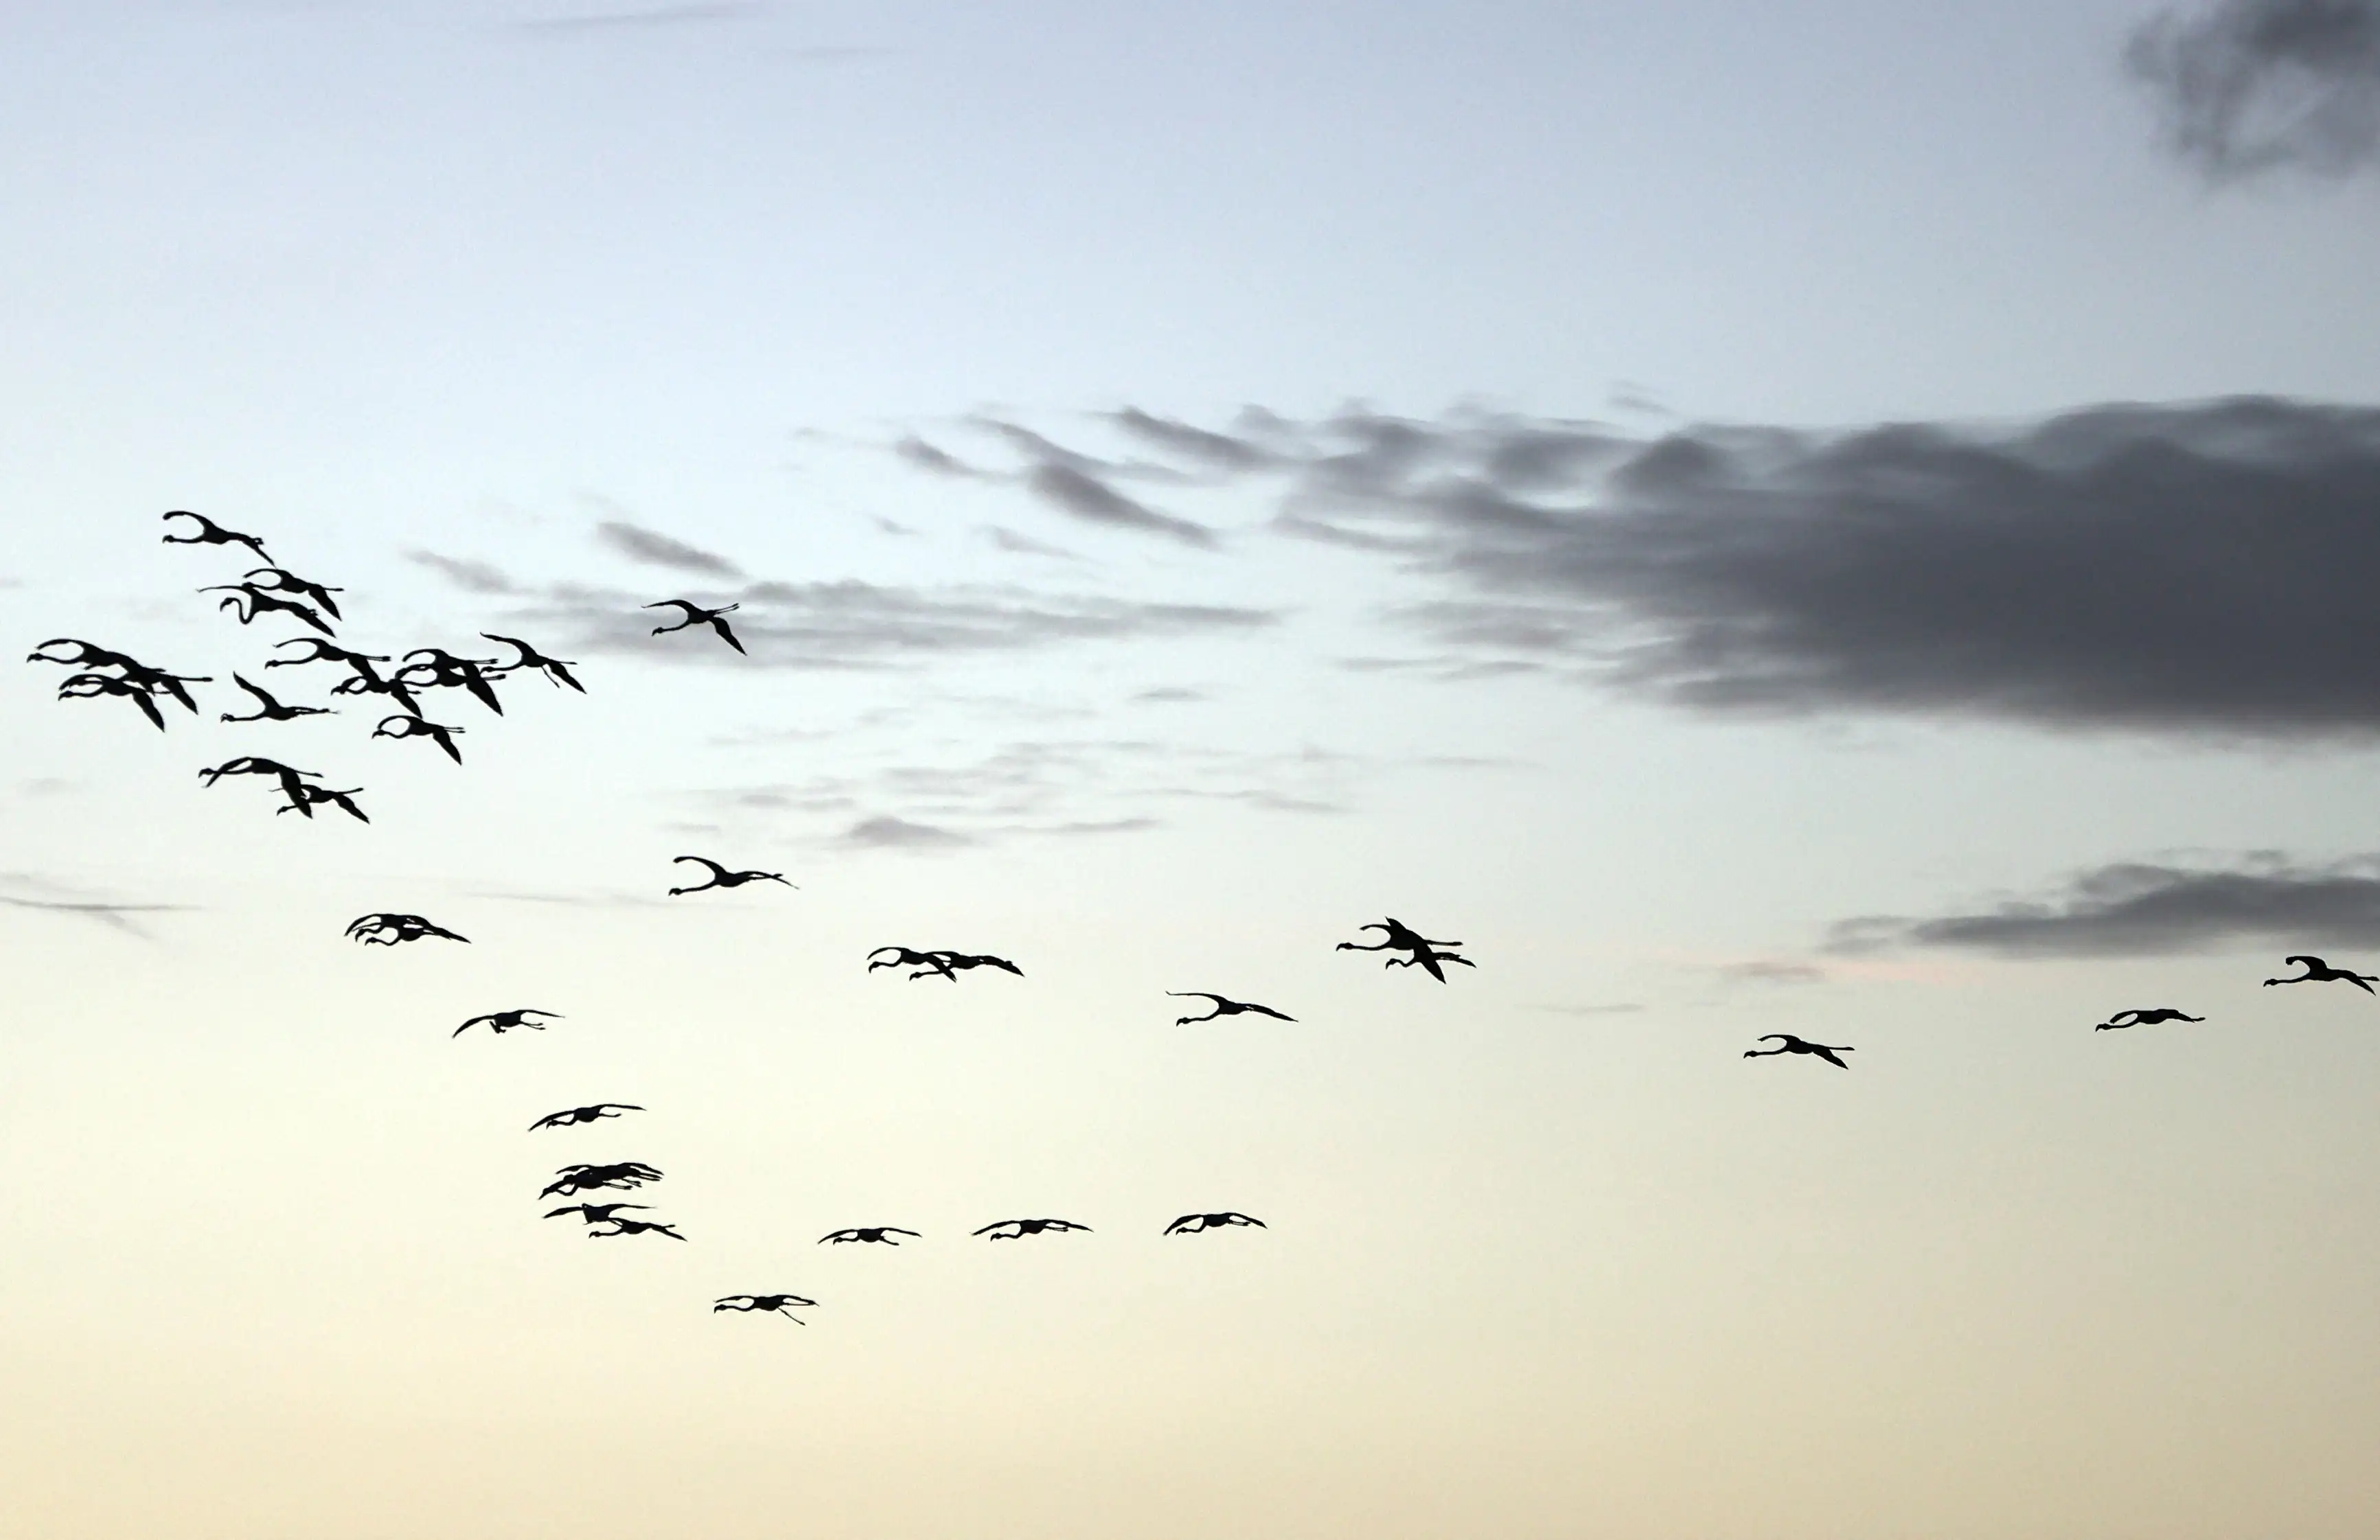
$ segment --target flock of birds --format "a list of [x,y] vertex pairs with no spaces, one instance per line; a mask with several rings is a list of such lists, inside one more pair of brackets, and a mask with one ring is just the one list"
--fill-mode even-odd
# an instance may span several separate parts
[[[504,709],[495,684],[527,671],[584,695],[570,661],[548,657],[522,639],[484,632],[480,636],[514,650],[511,660],[462,657],[433,645],[394,656],[368,654],[339,646],[334,624],[345,619],[334,596],[346,590],[304,579],[274,564],[260,538],[221,527],[200,514],[179,509],[164,515],[167,544],[242,547],[261,563],[235,584],[212,584],[197,591],[226,594],[218,606],[247,625],[264,616],[285,616],[315,632],[283,639],[261,669],[333,662],[349,671],[329,687],[334,697],[384,697],[396,709],[380,718],[372,739],[427,740],[459,765],[461,726],[430,721],[420,698],[432,691],[460,690],[499,716]],[[128,698],[160,731],[168,724],[161,701],[200,712],[188,685],[212,683],[212,676],[178,674],[77,637],[41,642],[28,660],[73,668],[56,691],[61,699]],[[262,756],[242,755],[198,772],[206,786],[230,776],[262,776],[284,798],[275,814],[334,807],[363,822],[370,819],[355,799],[364,789],[326,787],[319,775]],[[1377,941],[1339,941],[1335,950],[1387,953],[1385,967],[1420,968],[1442,985],[1446,965],[1476,966],[1453,950],[1463,942],[1430,939],[1391,916],[1358,928],[1380,933]],[[1011,959],[950,950],[884,946],[868,953],[866,970],[905,969],[910,981],[990,967],[1023,976]],[[564,1165],[539,1198],[641,1191],[664,1174],[641,1160]],[[625,1210],[652,1211],[650,1204],[616,1200],[570,1203],[545,1212],[544,1219],[578,1217],[591,1240],[653,1234],[682,1242],[688,1239],[667,1221],[629,1217]],[[366,945],[391,946],[432,939],[468,943],[469,939],[418,915],[388,912],[362,915],[346,927],[347,937]],[[224,722],[279,722],[335,713],[335,707],[287,704],[235,671],[231,682],[253,700],[253,711],[220,713]],[[781,873],[729,867],[704,855],[680,855],[673,861],[703,868],[705,879],[667,890],[675,897],[768,881],[795,887]],[[705,625],[739,654],[746,652],[726,617],[737,604],[710,608],[674,598],[643,608],[678,610],[679,621],[653,628],[654,637]],[[1203,990],[1166,991],[1169,997],[1207,1000],[1208,1013],[1177,1017],[1183,1026],[1252,1013],[1292,1024],[1297,1019],[1269,1006]],[[1742,1057],[1812,1056],[1842,1069],[1851,1048],[1771,1032]],[[805,1325],[794,1312],[818,1303],[793,1292],[738,1293],[715,1300],[712,1312],[773,1313]],[[590,1125],[644,1110],[642,1105],[606,1101],[551,1112],[528,1125],[530,1132]],[[476,1015],[454,1029],[453,1037],[482,1025],[492,1035],[543,1028],[557,1012],[521,1006]],[[2265,981],[2265,985],[2344,981],[2371,994],[2380,976],[2333,966],[2319,956],[2292,954],[2301,974]],[[1091,1228],[1055,1217],[1000,1219],[971,1233],[995,1241]],[[1165,1236],[1265,1225],[1248,1214],[1228,1211],[1183,1214],[1162,1228]],[[2117,1011],[2096,1031],[2205,1019],[2168,1006]],[[900,1245],[894,1236],[923,1237],[895,1225],[837,1229],[816,1243]]]

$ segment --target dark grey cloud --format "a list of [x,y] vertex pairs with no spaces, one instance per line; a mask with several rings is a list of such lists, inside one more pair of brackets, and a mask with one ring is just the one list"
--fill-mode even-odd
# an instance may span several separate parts
[[1441,649],[1435,659],[1361,661],[1453,676],[1485,668],[1548,668],[1699,710],[1791,714],[1855,711],[1984,717],[2052,726],[2184,732],[2215,737],[2309,738],[2380,731],[2380,613],[2370,575],[2380,571],[2380,411],[2265,397],[2202,403],[2100,406],[2016,425],[1902,423],[1831,432],[1755,426],[1702,426],[1636,438],[1591,423],[1466,411],[1430,422],[1355,407],[1308,424],[1268,418],[1275,467],[1246,474],[1278,488],[1279,530],[1384,556],[1440,585],[1438,596],[1394,613]]
[[1162,535],[1194,547],[1211,548],[1217,543],[1213,532],[1201,525],[1157,511],[1120,492],[1090,472],[1074,465],[1052,460],[1034,466],[1023,478],[1027,488],[1048,503],[1079,519],[1135,532]]
[[1241,472],[1268,467],[1277,462],[1277,453],[1257,439],[1201,429],[1169,418],[1161,418],[1133,406],[1109,414],[1107,418],[1129,435],[1181,457],[1223,471]]
[[990,474],[970,464],[911,433],[893,443],[892,452],[896,456],[919,468],[942,475],[970,479],[985,479]]
[[735,580],[743,576],[742,570],[728,559],[654,531],[624,521],[611,520],[599,523],[595,530],[599,540],[633,561],[708,576]]
[[2286,167],[2338,177],[2380,164],[2380,0],[2224,0],[2192,14],[2165,11],[2135,30],[2125,62],[2159,102],[2168,146],[2211,182],[2231,181]]
[[1864,916],[1837,923],[1826,949],[1840,953],[1859,953],[1907,947],[1940,947],[2020,957],[2147,956],[2235,949],[2254,941],[2276,949],[2380,946],[2380,856],[2361,856],[2320,866],[2302,866],[2265,853],[2225,866],[2119,863],[2079,873],[2048,897],[2008,901],[1973,912],[1924,917]]
[[669,26],[740,19],[755,14],[760,7],[747,0],[710,0],[707,3],[689,3],[530,19],[516,23],[522,30],[537,34],[561,35],[613,30]]
[[522,591],[507,576],[492,564],[481,561],[449,557],[431,552],[417,550],[406,552],[407,559],[438,573],[456,588],[471,593],[492,595],[512,594]]

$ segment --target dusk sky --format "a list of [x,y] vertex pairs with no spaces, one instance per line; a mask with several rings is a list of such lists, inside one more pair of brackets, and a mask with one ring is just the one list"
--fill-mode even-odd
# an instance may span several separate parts
[[[11,1540],[2360,1540],[2380,1531],[2380,1000],[2344,982],[2264,988],[2296,952],[2380,974],[2380,0],[1093,6],[0,0],[1,928],[12,964],[0,1058],[0,1534]],[[247,552],[163,543],[172,508],[259,536],[285,569],[336,588],[343,646],[498,657],[495,632],[569,661],[583,695],[525,673],[422,697],[463,757],[371,734],[388,702],[330,693],[337,664],[261,669],[301,623],[216,610]],[[55,699],[73,670],[14,660],[60,637],[207,680],[155,730],[132,699]],[[601,1239],[536,1195],[564,1164],[638,1160],[666,1173],[625,1198],[684,1233]],[[1389,915],[1462,947],[1446,983],[1335,947]],[[244,754],[302,767],[369,815],[282,816],[269,778],[197,775]],[[1013,958],[949,980],[866,968],[887,944]],[[342,931],[368,912],[418,913],[469,939],[364,947]],[[691,854],[787,879],[675,897]],[[248,724],[234,673],[331,715]],[[734,650],[647,603],[736,604]],[[1202,989],[1281,1010],[1182,1026]],[[970,1231],[1027,1215],[1091,1227],[996,1243]],[[711,1302],[769,1292],[815,1299],[793,1322]],[[1162,1236],[1175,1216],[1228,1209],[1265,1224]],[[542,1031],[455,1026],[518,1006],[556,1013]],[[530,1133],[540,1115],[603,1101],[639,1111]],[[1770,1032],[1853,1049],[1746,1061]],[[2095,1032],[2115,1012],[2159,1006],[2205,1018]],[[877,1224],[921,1232],[898,1247],[817,1242]]]

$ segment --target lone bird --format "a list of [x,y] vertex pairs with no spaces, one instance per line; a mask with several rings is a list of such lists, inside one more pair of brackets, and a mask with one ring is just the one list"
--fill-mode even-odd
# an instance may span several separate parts
[[453,735],[461,733],[465,729],[431,722],[419,716],[398,713],[383,718],[370,735],[375,738],[386,737],[395,740],[420,737],[431,739],[455,764],[463,763],[461,753],[453,741]]
[[641,1110],[646,1109],[637,1104],[617,1104],[605,1103],[573,1108],[547,1115],[529,1125],[528,1131],[579,1125],[603,1119],[616,1118],[624,1110]]
[[[956,974],[937,953],[922,952],[905,947],[887,946],[876,949],[868,954],[868,971],[897,966],[913,966],[919,970],[907,976],[913,980],[933,973],[955,982]],[[878,961],[881,953],[895,954]]]
[[794,1306],[815,1306],[818,1302],[790,1293],[774,1294],[745,1294],[726,1296],[714,1303],[714,1313],[730,1310],[748,1313],[757,1311],[777,1313],[798,1324],[808,1324],[791,1312]]
[[888,1240],[887,1236],[895,1234],[919,1238],[919,1233],[896,1227],[886,1226],[842,1229],[820,1238],[819,1243],[873,1243],[899,1246],[899,1242]]
[[2313,981],[2344,981],[2352,983],[2368,993],[2374,993],[2372,983],[2380,981],[2380,976],[2366,976],[2331,966],[2319,957],[2299,954],[2285,957],[2284,962],[2301,964],[2306,971],[2296,976],[2264,980],[2265,987]]
[[244,580],[257,588],[282,592],[297,593],[310,598],[317,607],[326,612],[334,619],[344,618],[332,594],[346,591],[339,588],[328,587],[306,580],[279,567],[268,565],[244,573]]
[[540,1192],[540,1197],[554,1195],[573,1196],[584,1192],[602,1189],[632,1190],[647,1182],[661,1180],[663,1172],[639,1161],[601,1165],[579,1163],[556,1170],[557,1180]]
[[1205,998],[1212,1002],[1215,1009],[1208,1015],[1178,1017],[1175,1025],[1188,1025],[1214,1020],[1220,1017],[1252,1012],[1286,1022],[1295,1022],[1293,1018],[1264,1005],[1232,1000],[1220,995],[1203,991],[1165,991],[1168,995],[1176,998]]
[[625,1208],[646,1209],[651,1206],[623,1202],[614,1202],[606,1204],[593,1204],[582,1203],[563,1207],[546,1213],[541,1217],[549,1219],[577,1213],[588,1225],[617,1222],[613,1217],[617,1211]]
[[347,936],[366,944],[391,945],[434,936],[468,944],[468,939],[435,925],[417,914],[375,913],[361,916],[351,922],[346,932]]
[[970,1232],[975,1235],[989,1235],[991,1240],[1020,1238],[1050,1231],[1088,1231],[1090,1227],[1062,1219],[1020,1219],[997,1222]]
[[607,1221],[615,1228],[606,1231],[588,1230],[587,1239],[608,1238],[649,1232],[657,1232],[683,1242],[686,1239],[668,1224],[625,1218],[613,1218]]
[[1755,1040],[1777,1040],[1781,1046],[1773,1049],[1746,1051],[1742,1057],[1750,1058],[1789,1053],[1797,1054],[1813,1054],[1840,1068],[1849,1068],[1846,1063],[1835,1056],[1837,1052],[1855,1050],[1847,1046],[1830,1046],[1810,1042],[1790,1034],[1767,1034]]
[[1262,1221],[1240,1213],[1227,1211],[1220,1213],[1192,1214],[1181,1216],[1168,1225],[1161,1233],[1167,1235],[1179,1233],[1195,1234],[1209,1229],[1232,1226],[1268,1228]]
[[183,517],[194,521],[199,527],[195,534],[179,537],[170,532],[163,538],[163,543],[192,545],[200,544],[239,544],[249,548],[261,561],[270,563],[272,559],[257,537],[225,529],[201,515],[187,510],[174,510],[160,515],[164,522]]
[[540,654],[528,644],[518,639],[494,634],[481,633],[481,637],[513,647],[519,655],[513,662],[494,665],[502,674],[531,668],[539,669],[555,687],[566,685],[583,694],[585,688],[568,671],[569,661],[553,659]]
[[274,811],[281,813],[295,810],[310,819],[313,806],[334,805],[359,821],[370,822],[370,819],[352,799],[362,788],[334,790],[319,786],[299,784],[284,787],[291,801]]
[[987,954],[968,954],[948,950],[939,950],[929,954],[946,968],[965,971],[983,966],[992,966],[1023,977],[1021,967],[1008,960]]
[[2094,1031],[2126,1029],[2136,1025],[2155,1024],[2168,1021],[2201,1022],[2206,1019],[2188,1015],[2179,1010],[2168,1008],[2126,1010],[2116,1013],[2107,1021],[2095,1026]]
[[715,862],[700,856],[683,855],[673,858],[674,863],[692,862],[706,867],[712,873],[710,880],[698,885],[669,889],[670,897],[716,889],[735,888],[758,880],[775,880],[789,887],[795,887],[783,875],[755,870],[731,871]]
[[1385,960],[1385,966],[1421,966],[1442,984],[1447,980],[1439,964],[1451,961],[1467,966],[1476,965],[1447,950],[1464,944],[1458,940],[1434,940],[1420,935],[1393,917],[1387,917],[1382,923],[1363,925],[1358,929],[1382,931],[1384,940],[1375,944],[1339,942],[1334,950],[1351,950],[1362,952],[1403,951],[1411,955]]
[[523,1027],[537,1030],[544,1030],[544,1024],[527,1020],[531,1015],[563,1019],[559,1013],[530,1008],[518,1008],[476,1016],[463,1023],[450,1037],[458,1037],[471,1026],[485,1024],[494,1034],[501,1035],[507,1030]]
[[298,601],[281,598],[272,592],[250,584],[244,583],[237,585],[217,585],[201,588],[198,592],[226,591],[228,596],[219,603],[219,610],[233,610],[243,625],[248,624],[265,612],[280,612],[291,614],[327,636],[334,634],[332,627],[314,609]]
[[[494,660],[479,660],[460,657],[435,647],[413,649],[406,654],[404,664],[394,677],[414,687],[458,687],[465,688],[494,713],[503,715],[503,708],[482,669],[497,667]],[[418,679],[410,676],[418,673],[425,676]]]
[[656,627],[650,635],[659,636],[707,622],[722,638],[741,654],[747,651],[730,627],[724,616],[741,607],[738,603],[730,603],[717,609],[707,609],[685,600],[669,600],[641,606],[647,608],[676,607],[685,616],[677,624]]
[[266,691],[235,673],[233,682],[259,702],[259,709],[250,715],[220,714],[220,721],[226,722],[265,721],[283,721],[315,714],[334,714],[330,709],[285,705]]

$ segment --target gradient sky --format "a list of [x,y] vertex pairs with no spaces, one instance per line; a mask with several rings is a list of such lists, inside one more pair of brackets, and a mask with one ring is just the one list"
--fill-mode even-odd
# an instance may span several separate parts
[[[125,701],[55,701],[56,668],[0,671],[0,928],[14,962],[0,1059],[0,1490],[9,1540],[868,1536],[1809,1540],[2361,1537],[2378,1530],[2380,1002],[2340,985],[2264,990],[2292,951],[2380,964],[2380,8],[2364,0],[2229,0],[2216,12],[2123,4],[1022,5],[0,3],[0,609],[12,647],[78,636],[213,682],[161,734]],[[585,696],[512,678],[501,717],[440,691],[467,761],[382,740],[325,667],[255,672],[290,624],[241,626],[194,591],[249,564],[159,541],[166,508],[207,512],[343,594],[342,639],[377,653],[511,633],[577,662]],[[691,1238],[590,1244],[532,1195],[562,1163],[640,1158],[668,1172],[640,1197]],[[244,752],[318,770],[371,817],[278,818],[260,783],[194,774]],[[1444,985],[1332,949],[1392,913],[1475,960]],[[1026,972],[913,983],[861,965],[885,943],[1002,953]],[[674,595],[735,601],[746,658],[636,608]],[[422,912],[472,941],[359,948],[340,930],[366,911]],[[234,669],[338,716],[231,726]],[[668,899],[691,851],[797,882]],[[1295,1015],[1176,1027],[1174,989],[1215,989]],[[1852,1068],[1739,1056],[1770,1030],[1854,1046]],[[808,1326],[709,1311],[721,1294],[814,1296]],[[449,1035],[468,1015],[529,1004],[563,1013],[545,1032]],[[604,1098],[650,1109],[595,1127],[526,1134],[538,1115]],[[1095,1227],[996,1246],[966,1232],[1014,1214]],[[1160,1239],[1175,1214],[1226,1207],[1270,1227]],[[2095,1034],[2111,1012],[2163,1004],[2209,1020]],[[862,1223],[924,1231],[899,1250],[813,1243]]]

